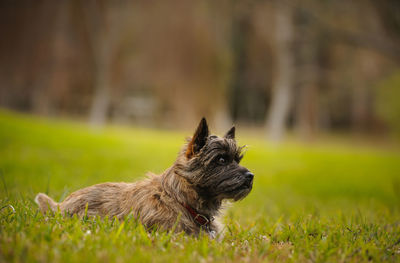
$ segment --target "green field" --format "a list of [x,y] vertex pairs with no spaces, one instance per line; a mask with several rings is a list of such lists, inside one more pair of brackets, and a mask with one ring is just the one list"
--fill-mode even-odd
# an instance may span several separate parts
[[131,217],[122,222],[111,219],[92,219],[63,218],[59,215],[45,217],[40,214],[33,200],[37,192],[46,192],[58,202],[73,191],[92,184],[109,181],[133,181],[144,177],[147,171],[159,173],[171,165],[187,134],[183,133],[136,128],[108,127],[101,132],[95,132],[80,123],[56,120],[48,120],[0,110],[0,262],[164,262],[191,262],[234,261],[257,262],[265,261],[292,262],[362,262],[366,261],[383,262],[400,262],[400,152],[393,149],[377,148],[367,145],[359,146],[343,143],[322,142],[309,145],[294,142],[275,147],[262,140],[243,135],[239,126],[237,132],[239,143],[250,145],[242,163],[255,174],[254,190],[246,199],[232,205],[225,213],[224,220],[227,226],[225,239],[219,242],[204,237],[189,237],[183,234],[172,234],[164,232],[147,233],[141,225]]

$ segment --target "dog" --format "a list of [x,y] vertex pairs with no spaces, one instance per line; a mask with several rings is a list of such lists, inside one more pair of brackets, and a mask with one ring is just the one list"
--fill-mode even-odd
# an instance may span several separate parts
[[132,183],[104,183],[95,185],[75,191],[67,197],[61,203],[57,203],[43,193],[39,193],[35,199],[42,213],[59,211],[65,214],[71,215],[76,214],[81,217],[86,216],[116,217],[122,219],[129,214],[133,214],[147,229],[155,228],[178,232],[183,231],[190,235],[197,235],[203,231],[213,238],[220,234],[223,229],[223,225],[219,219],[223,200],[230,200],[237,201],[246,197],[252,189],[254,175],[246,168],[239,164],[243,156],[243,147],[238,147],[235,140],[235,129],[234,125],[223,137],[210,135],[206,119],[202,118],[192,138],[188,140],[180,152],[174,164],[160,175],[150,174],[148,179]]

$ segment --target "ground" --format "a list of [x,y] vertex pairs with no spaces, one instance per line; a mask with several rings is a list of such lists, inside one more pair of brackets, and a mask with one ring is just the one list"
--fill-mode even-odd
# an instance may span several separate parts
[[97,183],[109,181],[131,181],[144,178],[147,171],[159,173],[171,165],[186,136],[190,133],[110,126],[100,132],[92,130],[82,123],[47,119],[17,114],[2,110],[0,116],[0,262],[170,262],[246,261],[251,262],[271,261],[286,262],[354,262],[375,261],[400,262],[400,153],[396,148],[329,140],[325,142],[303,143],[290,142],[277,147],[243,132],[238,126],[237,133],[240,143],[249,145],[242,163],[255,174],[254,190],[247,198],[228,207],[225,212],[226,236],[220,243],[205,236],[197,237],[161,232],[148,232],[132,218],[119,222],[113,219],[85,218],[64,218],[59,215],[45,217],[40,214],[34,201],[35,193],[45,192],[58,201],[74,190]]

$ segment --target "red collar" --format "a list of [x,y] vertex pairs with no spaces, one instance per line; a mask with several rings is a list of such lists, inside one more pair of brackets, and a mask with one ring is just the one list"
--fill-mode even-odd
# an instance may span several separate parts
[[207,216],[197,213],[197,211],[190,206],[186,204],[183,204],[183,205],[187,210],[190,214],[194,220],[195,221],[201,226],[206,227],[210,226],[209,225],[214,219],[213,217],[209,218]]

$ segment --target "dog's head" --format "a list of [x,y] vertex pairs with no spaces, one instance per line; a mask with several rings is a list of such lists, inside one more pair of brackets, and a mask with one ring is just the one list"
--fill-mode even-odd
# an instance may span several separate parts
[[238,147],[235,140],[235,127],[233,127],[226,133],[224,137],[219,137],[214,135],[210,135],[206,120],[203,117],[196,131],[184,150],[182,158],[184,160],[182,169],[186,172],[182,174],[195,188],[199,195],[205,199],[214,199],[218,200],[227,199],[232,199],[236,201],[242,199],[248,195],[252,188],[253,180],[254,175],[246,168],[239,164],[243,156],[242,151],[243,147]]

